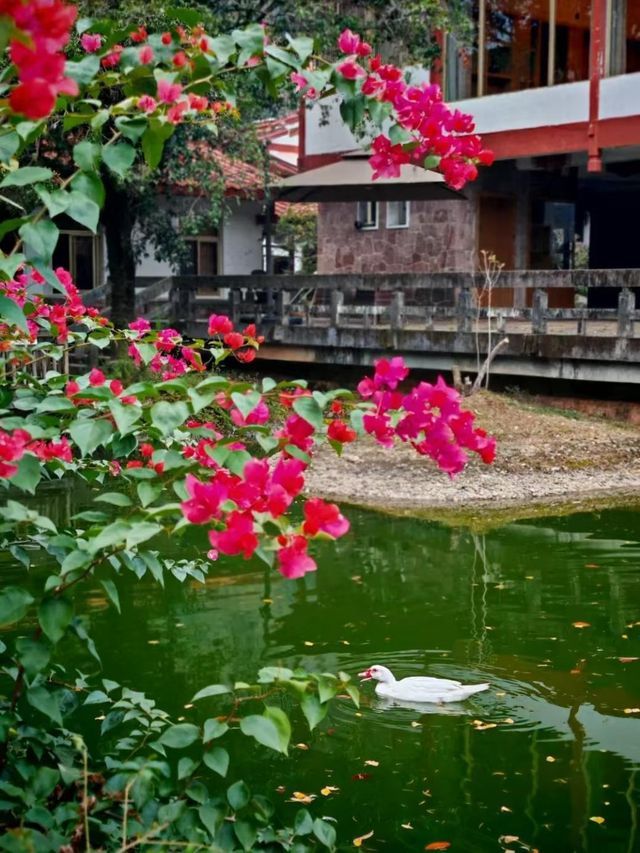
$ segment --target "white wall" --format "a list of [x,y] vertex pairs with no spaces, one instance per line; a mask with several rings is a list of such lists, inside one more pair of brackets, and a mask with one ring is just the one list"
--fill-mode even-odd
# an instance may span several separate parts
[[255,201],[242,201],[237,203],[230,199],[228,203],[228,211],[225,217],[222,230],[222,274],[249,274],[256,270],[262,270],[262,226],[256,223],[256,216],[262,212],[262,203]]
[[600,118],[604,119],[634,115],[640,114],[640,72],[632,74],[627,74],[603,79],[601,83],[600,96]]

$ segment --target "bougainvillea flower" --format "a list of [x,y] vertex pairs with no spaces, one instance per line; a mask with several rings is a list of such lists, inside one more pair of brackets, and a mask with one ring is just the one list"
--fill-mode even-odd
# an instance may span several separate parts
[[339,443],[349,443],[355,440],[358,434],[342,420],[334,420],[329,425],[327,432],[328,438]]
[[182,513],[191,523],[198,524],[206,523],[221,516],[220,504],[228,498],[228,489],[227,484],[215,480],[211,482],[202,482],[189,473],[186,478],[185,487],[190,499],[180,504]]
[[0,429],[0,477],[4,478],[8,478],[14,475],[18,471],[18,466],[14,463],[18,462],[24,454],[27,445],[31,440],[31,435],[23,429],[15,429],[10,433]]
[[335,538],[339,538],[348,532],[350,525],[348,520],[341,514],[338,505],[331,503],[327,503],[319,498],[313,498],[306,501],[303,509],[304,515],[303,532],[308,535],[314,535],[321,531]]
[[102,42],[102,36],[99,34],[84,33],[81,37],[80,41],[82,47],[85,52],[90,53],[96,52],[100,49]]
[[232,511],[226,518],[226,529],[222,531],[214,530],[209,531],[209,537],[212,547],[228,555],[241,555],[248,560],[254,553],[258,545],[258,539],[254,531],[254,523],[252,514],[247,512]]
[[222,315],[216,315],[214,314],[209,317],[208,328],[208,336],[224,335],[233,331],[233,324],[229,317]]
[[296,579],[302,577],[308,572],[316,571],[317,565],[313,559],[308,555],[307,549],[308,543],[304,536],[297,535],[292,537],[287,544],[280,548],[276,553],[277,563],[277,568],[281,575],[289,579]]

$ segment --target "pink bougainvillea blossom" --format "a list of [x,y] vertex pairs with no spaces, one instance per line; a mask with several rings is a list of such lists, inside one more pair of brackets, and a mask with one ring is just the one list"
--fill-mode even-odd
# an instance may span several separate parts
[[289,538],[284,538],[284,544],[278,550],[276,554],[278,571],[287,579],[296,579],[302,577],[309,572],[316,571],[317,565],[315,561],[309,555],[307,550],[308,546],[307,540],[304,536],[296,535]]
[[328,503],[319,498],[313,498],[306,501],[303,508],[304,514],[303,532],[307,535],[315,535],[320,532],[326,533],[334,538],[338,538],[349,532],[349,521],[341,514],[337,504]]

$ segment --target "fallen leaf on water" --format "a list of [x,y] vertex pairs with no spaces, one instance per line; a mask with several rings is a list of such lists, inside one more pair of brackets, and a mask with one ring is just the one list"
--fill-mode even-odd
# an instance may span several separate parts
[[303,750],[305,751],[309,749],[308,745],[304,743],[298,743],[294,746],[298,749]]
[[411,721],[411,727],[418,727],[422,724],[420,722],[416,721]]
[[184,709],[189,709],[194,707],[194,704],[192,703],[188,703],[183,706]]
[[413,830],[413,828],[412,824],[408,822],[408,823],[401,824],[401,828],[408,830]]
[[427,850],[447,850],[451,846],[451,842],[445,841],[435,841],[426,845],[424,849]]
[[302,792],[295,791],[289,801],[294,802],[309,804],[317,797],[313,794],[306,794]]
[[340,640],[341,644],[346,645],[350,645],[350,642],[347,640]]
[[496,691],[495,694],[496,697],[502,697],[506,696],[506,692],[502,691]]
[[552,763],[556,761],[557,759],[553,756],[550,755],[545,757],[547,762]]
[[351,580],[357,583],[362,583],[362,578],[360,575],[356,575],[351,577]]
[[585,563],[585,568],[599,568],[599,564],[593,563],[587,563],[586,565]]
[[372,837],[374,833],[373,830],[363,835],[353,839],[353,846],[357,847],[361,847],[364,841]]
[[640,658],[638,657],[620,657],[618,658],[619,662],[626,664],[627,663],[636,662],[640,660]]
[[375,760],[365,760],[364,764],[370,766],[377,767],[379,766],[379,762]]
[[477,731],[482,731],[487,729],[491,729],[497,727],[496,723],[485,722],[481,720],[473,720],[472,724]]
[[357,773],[352,776],[352,779],[356,781],[369,779],[372,776],[368,773]]
[[504,844],[508,844],[516,842],[519,840],[519,836],[509,835],[504,835],[499,838],[499,842]]
[[511,718],[505,718],[502,722],[506,724],[514,724],[514,720]]
[[283,794],[286,790],[285,786],[281,785],[275,789],[277,793]]
[[324,796],[328,796],[332,793],[339,791],[339,788],[334,786],[326,786],[321,789],[320,793]]
[[512,811],[510,808],[505,806],[501,806],[500,809],[501,812],[506,813],[511,813]]
[[625,714],[631,714],[640,713],[640,708],[635,707],[637,708],[625,708],[624,711]]
[[266,597],[262,599],[263,603],[267,604],[271,604],[273,603],[273,599],[269,598],[270,597]]
[[304,645],[309,647],[314,646],[314,642],[310,641],[304,641]]
[[158,640],[150,640],[149,639],[148,644],[152,645],[156,645],[160,643],[160,641]]
[[591,821],[598,824],[601,824],[605,822],[605,818],[600,816],[592,816],[588,819]]
[[572,622],[573,627],[580,629],[586,628],[591,626],[590,623],[581,621],[577,621],[573,623]]

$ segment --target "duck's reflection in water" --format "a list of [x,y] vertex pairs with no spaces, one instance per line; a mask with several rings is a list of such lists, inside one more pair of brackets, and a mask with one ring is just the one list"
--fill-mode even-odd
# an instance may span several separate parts
[[472,712],[464,705],[457,703],[450,703],[442,704],[411,701],[379,696],[376,695],[372,700],[370,706],[373,711],[384,712],[400,709],[416,712],[422,715],[438,715],[459,716],[468,715]]

